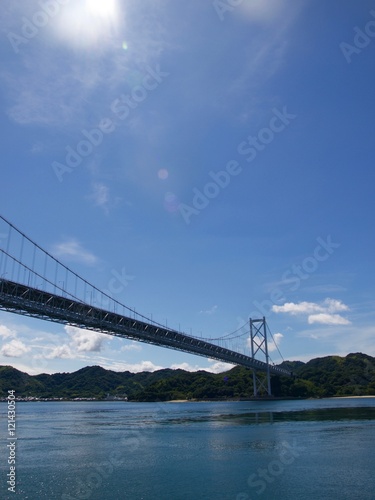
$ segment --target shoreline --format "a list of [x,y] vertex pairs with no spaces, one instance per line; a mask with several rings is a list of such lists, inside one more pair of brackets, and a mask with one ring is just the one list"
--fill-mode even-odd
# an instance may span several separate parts
[[[256,398],[252,397],[248,398],[208,399],[181,399],[161,401],[141,401],[121,399],[112,399],[78,398],[73,399],[53,398],[30,399],[16,398],[16,403],[30,403],[57,402],[55,403],[71,402],[75,403],[86,402],[109,403],[107,402],[124,403],[201,403],[199,402],[208,403],[210,402],[215,403],[225,402],[223,403],[248,402],[282,401],[322,400],[337,399],[375,399],[375,395],[365,395],[361,396],[333,396],[320,398],[298,397],[260,397]],[[6,399],[1,398],[0,403],[6,403]]]
[[[362,396],[334,396],[331,398],[338,399],[352,399],[369,398],[375,398],[375,395],[366,395]],[[331,399],[329,398],[321,398],[324,399]]]

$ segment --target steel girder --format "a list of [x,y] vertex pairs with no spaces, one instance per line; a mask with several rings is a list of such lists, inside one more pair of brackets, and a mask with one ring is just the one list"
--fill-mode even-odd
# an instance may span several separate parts
[[270,366],[263,362],[245,355],[187,335],[159,325],[142,321],[98,308],[91,305],[3,279],[0,279],[0,309],[15,313],[64,324],[130,339],[136,341],[148,343],[206,357],[233,364],[244,366],[261,371],[269,369],[272,374],[290,376],[290,372],[280,367]]

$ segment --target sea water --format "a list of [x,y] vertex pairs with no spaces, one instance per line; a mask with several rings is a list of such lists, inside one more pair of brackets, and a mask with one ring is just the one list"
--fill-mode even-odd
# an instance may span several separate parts
[[[21,402],[16,404],[16,439],[10,439],[7,428],[7,405],[0,403],[1,427],[0,499],[70,500],[74,499],[189,500],[312,499],[316,500],[375,499],[375,398],[278,401],[157,403],[105,402]],[[15,493],[9,487],[9,443],[15,443],[15,477]]]

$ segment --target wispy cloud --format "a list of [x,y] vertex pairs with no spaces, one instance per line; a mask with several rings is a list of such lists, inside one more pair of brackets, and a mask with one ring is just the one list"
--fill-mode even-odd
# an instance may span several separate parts
[[[88,2],[84,0],[71,0],[62,6],[55,2],[59,12],[49,18],[45,27],[34,27],[34,34],[24,44],[17,48],[17,64],[11,69],[0,71],[0,79],[5,83],[7,100],[6,105],[8,116],[20,125],[33,124],[63,128],[68,125],[81,126],[97,126],[92,121],[92,116],[98,116],[98,121],[107,113],[111,102],[120,93],[135,85],[140,71],[151,62],[155,63],[162,49],[160,40],[161,30],[159,24],[155,22],[155,12],[159,7],[144,9],[139,6],[139,2],[112,0],[100,2]],[[27,16],[32,20],[35,13],[42,10],[40,5],[33,2],[15,2],[5,0],[2,4],[3,31],[22,36],[23,19]],[[99,90],[103,98],[98,99]]]
[[297,315],[306,315],[309,324],[317,323],[329,325],[346,325],[350,324],[350,321],[336,313],[349,310],[348,306],[339,300],[327,298],[321,303],[308,302],[304,301],[299,303],[288,302],[281,306],[275,305],[272,306],[272,311],[276,313],[286,313],[294,316]]
[[[242,122],[246,122],[258,115],[262,115],[259,96],[262,92],[263,84],[271,78],[282,68],[285,63],[291,40],[290,30],[300,11],[303,3],[290,5],[286,0],[271,0],[266,2],[250,1],[244,1],[233,9],[233,15],[241,17],[242,21],[246,21],[255,27],[241,58],[243,62],[240,68],[236,71],[237,77],[226,83],[227,87],[225,91],[229,98],[241,97],[241,113],[239,118]],[[269,108],[272,103],[267,102],[265,107]],[[257,29],[259,24],[262,29]],[[246,101],[242,98],[246,95]],[[248,99],[250,94],[252,98]]]
[[215,314],[218,309],[218,307],[216,304],[209,309],[205,310],[201,310],[200,313],[200,314],[211,315]]
[[80,262],[87,265],[94,265],[98,262],[98,258],[94,254],[87,250],[75,239],[71,239],[60,243],[53,246],[52,251],[53,255],[58,258],[62,258],[73,261]]
[[130,344],[127,344],[121,347],[121,352],[132,351],[140,351],[142,350],[142,346],[138,343],[134,342]]
[[[9,118],[21,125],[27,125],[34,124],[47,126],[60,127],[75,121],[82,125],[86,123],[83,112],[91,93],[76,73],[74,66],[61,71],[61,65],[56,61],[51,61],[42,53],[40,59],[25,62],[25,71],[22,77],[8,73],[2,75],[9,89],[9,105],[7,110]],[[89,72],[93,72],[93,68]]]
[[95,202],[98,206],[106,208],[108,206],[109,198],[109,188],[103,184],[97,183],[96,182],[93,186],[93,198]]
[[234,14],[238,13],[246,18],[250,22],[262,24],[263,26],[276,21],[280,20],[280,17],[287,19],[286,11],[289,4],[286,0],[268,0],[267,2],[249,1],[242,1],[238,6],[238,10],[234,9]]
[[348,291],[346,290],[348,289],[343,286],[334,284],[325,284],[321,285],[304,286],[304,292],[313,293],[325,294],[342,293]]
[[110,202],[110,191],[109,187],[99,182],[92,183],[92,192],[88,197],[94,204],[96,206],[104,210],[105,214],[109,212]]

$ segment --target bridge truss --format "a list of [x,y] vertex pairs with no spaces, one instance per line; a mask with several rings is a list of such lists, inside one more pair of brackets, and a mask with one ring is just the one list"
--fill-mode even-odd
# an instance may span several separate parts
[[[237,365],[245,366],[252,369],[254,374],[261,372],[266,373],[268,382],[270,374],[290,376],[290,371],[269,363],[268,352],[265,361],[254,358],[258,351],[263,352],[267,345],[267,337],[263,338],[260,347],[256,348],[259,331],[251,338],[252,356],[247,355],[217,344],[221,343],[219,338],[216,344],[211,341],[189,335],[163,325],[149,319],[117,301],[82,278],[44,250],[0,215],[0,310],[74,326],[107,334],[177,350]],[[254,385],[254,396],[258,394],[258,386]]]

